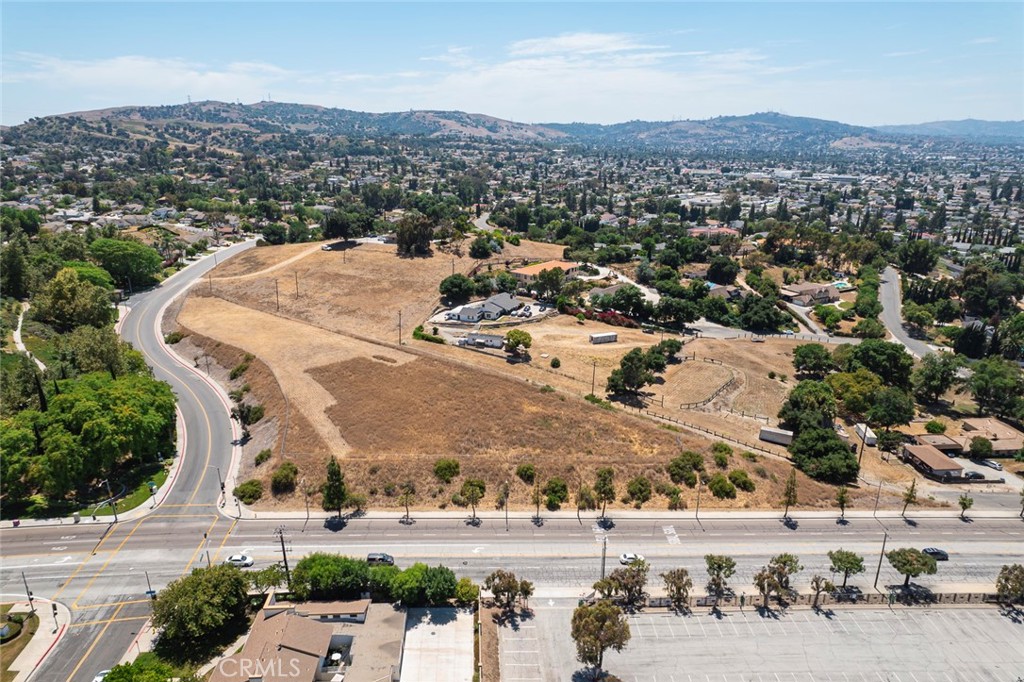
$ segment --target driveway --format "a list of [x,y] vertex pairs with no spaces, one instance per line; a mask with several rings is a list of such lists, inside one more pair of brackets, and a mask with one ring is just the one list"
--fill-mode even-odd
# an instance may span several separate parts
[[881,320],[890,333],[894,336],[896,340],[907,348],[910,353],[919,358],[934,352],[928,344],[920,340],[912,338],[906,331],[902,318],[900,273],[889,265],[882,273],[881,284],[879,294],[882,307]]

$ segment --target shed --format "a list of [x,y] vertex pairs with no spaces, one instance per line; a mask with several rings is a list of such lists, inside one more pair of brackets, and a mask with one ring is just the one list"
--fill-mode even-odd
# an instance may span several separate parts
[[612,343],[617,341],[617,332],[605,332],[603,333],[593,333],[589,335],[589,340],[591,344]]
[[962,444],[953,438],[942,434],[928,434],[916,436],[917,443],[921,445],[929,445],[941,452],[948,453],[960,453],[964,450]]

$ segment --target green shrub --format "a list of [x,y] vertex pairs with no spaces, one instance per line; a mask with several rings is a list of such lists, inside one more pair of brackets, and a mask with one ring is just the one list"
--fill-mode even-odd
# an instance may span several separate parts
[[246,354],[242,362],[237,365],[230,371],[229,376],[231,380],[235,380],[247,371],[254,356]]
[[472,582],[472,580],[464,577],[459,580],[456,586],[454,599],[459,606],[469,606],[476,603],[479,597],[480,588]]
[[452,479],[459,475],[460,471],[460,466],[457,460],[450,458],[443,458],[436,461],[433,470],[434,475],[440,480],[445,483],[450,483]]
[[385,485],[383,491],[386,496],[390,497],[394,497],[397,493],[398,488],[396,484],[390,482]]
[[274,495],[278,495],[287,494],[293,492],[296,486],[296,481],[298,470],[294,462],[286,461],[281,463],[273,473],[271,480],[271,490]]
[[727,444],[723,442],[719,441],[712,444],[712,452],[717,455],[718,454],[722,454],[726,456],[729,456],[733,454],[733,449]]
[[423,326],[420,325],[413,329],[413,338],[416,339],[438,344],[446,344],[442,337],[432,334],[425,333]]
[[229,392],[229,397],[236,403],[240,403],[243,399],[246,393],[250,391],[250,387],[248,383],[247,383],[242,386]]
[[558,477],[549,479],[542,490],[542,493],[546,496],[548,508],[553,510],[559,508],[561,504],[567,501],[569,496],[567,483],[563,479]]
[[729,460],[728,455],[719,452],[713,454],[714,461],[716,465],[720,468],[727,468]]
[[751,462],[755,462],[758,461],[758,455],[750,451],[746,451],[740,454],[745,459]]
[[165,336],[165,343],[169,345],[173,345],[179,342],[186,337],[181,331],[175,331],[170,333]]
[[556,369],[558,369],[561,365],[559,357],[555,357],[551,359],[550,364],[551,368]]
[[531,463],[523,463],[518,466],[516,470],[516,474],[526,485],[533,485],[536,475],[535,466]]
[[776,374],[774,371],[770,371],[768,374],[768,378],[770,379],[774,379],[776,378]]
[[540,392],[545,393],[551,393],[555,392],[556,389],[549,385],[545,385],[541,387]]
[[946,429],[946,425],[938,420],[930,420],[925,426],[927,433],[935,435],[941,434],[945,433]]
[[764,466],[760,466],[755,467],[754,470],[755,475],[759,476],[759,477],[767,479],[769,476],[768,472]]
[[627,492],[631,501],[633,502],[636,508],[640,508],[643,504],[651,499],[652,493],[652,489],[650,481],[645,477],[639,476],[630,480],[627,484]]
[[704,462],[703,458],[699,453],[691,451],[685,451],[668,463],[666,470],[674,484],[684,483],[691,488],[696,485],[696,471],[703,471],[704,467]]
[[742,491],[749,492],[754,492],[756,488],[755,484],[749,477],[746,471],[742,470],[733,470],[728,475],[729,481]]
[[262,481],[255,479],[251,479],[235,487],[233,491],[233,495],[245,504],[251,504],[262,498],[264,490]]
[[611,403],[598,397],[593,394],[588,394],[584,396],[584,399],[591,403],[608,410],[615,410]]
[[717,472],[708,482],[708,488],[716,498],[723,499],[734,499],[736,496],[736,486],[723,474]]
[[452,495],[451,500],[453,504],[460,507],[465,507],[469,505],[465,497],[460,492],[456,492]]
[[688,507],[686,503],[680,496],[679,492],[676,492],[668,496],[668,509],[673,510],[684,510]]
[[256,466],[261,465],[270,459],[272,455],[272,451],[269,449],[263,449],[257,454],[255,458],[255,462]]
[[262,404],[252,405],[249,413],[248,424],[250,425],[258,423],[265,415],[265,409]]

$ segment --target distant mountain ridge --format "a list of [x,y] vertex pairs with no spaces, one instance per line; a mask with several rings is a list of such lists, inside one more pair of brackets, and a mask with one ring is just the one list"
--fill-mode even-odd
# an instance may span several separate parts
[[918,124],[877,126],[875,129],[885,133],[937,137],[958,137],[968,139],[1004,140],[1024,140],[1024,121],[988,121],[973,119],[966,119],[953,121],[940,121]]
[[45,117],[6,130],[4,134],[23,139],[53,139],[56,133],[51,123],[60,122],[59,130],[68,132],[68,142],[84,139],[99,142],[103,136],[99,128],[117,126],[121,135],[150,137],[162,130],[190,128],[194,136],[199,128],[244,134],[248,142],[285,135],[317,135],[354,138],[382,136],[406,136],[602,146],[634,146],[690,151],[749,151],[822,152],[834,149],[908,144],[908,136],[969,139],[991,143],[1024,143],[1024,122],[952,121],[899,126],[861,127],[834,121],[766,112],[742,116],[722,116],[704,120],[634,121],[612,124],[570,123],[525,124],[486,115],[454,111],[411,110],[404,112],[372,113],[328,107],[267,101],[250,104],[205,101],[165,106],[128,106]]

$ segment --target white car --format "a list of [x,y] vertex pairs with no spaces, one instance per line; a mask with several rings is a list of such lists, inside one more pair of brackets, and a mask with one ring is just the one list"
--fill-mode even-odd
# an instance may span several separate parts
[[644,556],[634,553],[628,552],[620,555],[620,563],[623,565],[630,565],[634,563],[644,561]]
[[108,669],[97,673],[92,682],[103,682],[104,680],[111,671]]
[[1001,471],[1003,469],[1002,465],[998,462],[991,460],[986,459],[980,461],[981,464],[990,468]]
[[254,562],[253,558],[244,554],[239,554],[235,555],[232,555],[227,558],[224,563],[239,567],[249,567],[253,566]]

